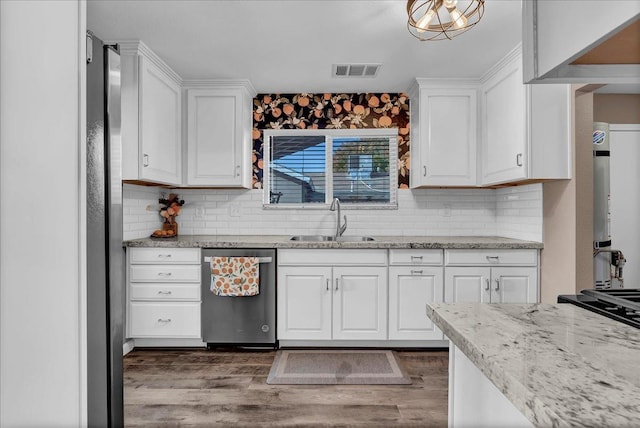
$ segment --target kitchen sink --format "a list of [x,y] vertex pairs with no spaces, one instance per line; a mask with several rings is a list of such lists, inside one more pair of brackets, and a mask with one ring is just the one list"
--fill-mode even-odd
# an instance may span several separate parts
[[298,235],[290,237],[290,240],[295,241],[311,241],[316,242],[321,241],[319,242],[326,241],[335,241],[335,237],[334,236],[324,235]]
[[341,236],[337,238],[332,235],[297,235],[291,237],[290,240],[295,241],[318,242],[336,241],[337,242],[366,242],[375,241],[375,238],[368,236]]
[[335,239],[338,242],[366,242],[375,241],[375,238],[374,238],[370,236],[342,236]]

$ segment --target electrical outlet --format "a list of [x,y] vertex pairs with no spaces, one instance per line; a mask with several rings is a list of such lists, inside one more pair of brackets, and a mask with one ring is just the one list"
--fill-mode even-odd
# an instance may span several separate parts
[[443,210],[443,216],[446,217],[450,217],[451,215],[451,206],[447,204],[445,204]]
[[237,203],[231,203],[228,210],[229,212],[229,216],[232,217],[240,217],[240,204],[236,202]]
[[195,210],[195,218],[203,218],[205,213],[205,208],[203,207],[196,207]]

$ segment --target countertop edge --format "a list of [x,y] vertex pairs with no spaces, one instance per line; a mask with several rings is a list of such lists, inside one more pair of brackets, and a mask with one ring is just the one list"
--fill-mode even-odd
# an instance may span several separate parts
[[[485,359],[482,350],[475,346],[444,318],[436,310],[431,304],[427,304],[427,315],[452,343],[462,351],[465,355],[514,406],[535,426],[550,426],[559,421],[563,421],[563,417],[557,414],[532,394],[518,381],[509,377],[498,363]],[[571,426],[560,422],[560,426]],[[526,397],[523,401],[522,397]]]
[[142,238],[123,241],[123,247],[193,248],[265,248],[288,249],[538,249],[543,249],[543,242],[525,241],[500,237],[408,237],[386,236],[376,237],[376,241],[356,242],[310,242],[290,241],[288,236],[273,236],[269,235],[261,236],[217,236],[195,235],[164,239]]

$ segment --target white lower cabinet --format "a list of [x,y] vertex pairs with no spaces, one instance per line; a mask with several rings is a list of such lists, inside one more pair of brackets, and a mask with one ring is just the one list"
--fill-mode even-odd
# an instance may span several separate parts
[[[475,302],[486,303],[538,303],[538,281],[537,250],[450,250],[445,257],[448,263],[445,269],[445,287],[444,302],[449,303]],[[459,266],[466,263],[480,266]],[[530,266],[516,266],[518,263]],[[510,266],[500,266],[501,262]]]
[[136,338],[177,338],[181,337],[188,338],[197,338],[201,337],[200,321],[200,302],[153,302],[130,302],[130,336]]
[[201,276],[200,249],[195,248],[128,248],[127,277],[127,337],[135,339],[201,339],[201,309],[200,298]]
[[389,267],[389,340],[443,340],[443,334],[426,315],[426,303],[443,302],[443,267],[422,267],[409,266],[405,267]]
[[319,340],[330,340],[332,335],[332,303],[333,297],[332,280],[332,267],[280,267],[278,272],[277,317],[278,339]]
[[278,340],[387,340],[387,274],[385,250],[365,250],[361,251],[341,250],[279,250],[277,313],[278,329]]
[[339,340],[387,340],[387,269],[383,267],[333,267],[333,309],[332,338]]

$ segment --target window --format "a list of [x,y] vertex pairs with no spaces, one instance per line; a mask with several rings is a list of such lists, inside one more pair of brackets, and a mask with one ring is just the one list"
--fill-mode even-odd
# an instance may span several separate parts
[[359,207],[396,207],[397,175],[397,129],[354,130],[264,130],[264,206],[300,208],[314,207],[325,208],[337,196],[344,206]]

